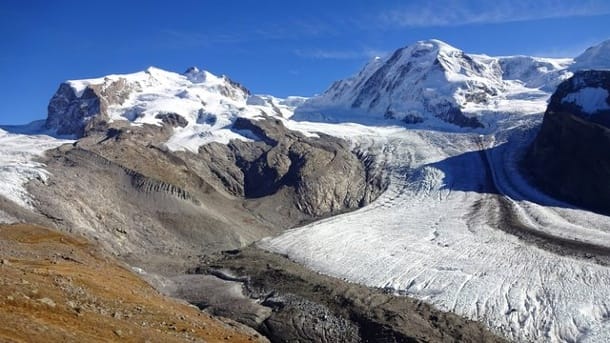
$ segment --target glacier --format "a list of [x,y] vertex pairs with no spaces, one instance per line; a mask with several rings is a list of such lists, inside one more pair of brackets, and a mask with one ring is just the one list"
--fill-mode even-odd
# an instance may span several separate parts
[[[351,142],[356,149],[369,151],[384,167],[389,179],[389,188],[376,201],[359,210],[290,230],[277,237],[266,238],[256,243],[263,249],[282,254],[321,273],[425,301],[443,310],[450,311],[481,322],[497,333],[517,342],[608,342],[610,336],[610,217],[583,210],[550,197],[531,186],[521,172],[519,162],[538,131],[552,87],[576,70],[573,61],[515,56],[496,58],[475,54],[468,66],[482,65],[464,73],[459,61],[452,63],[446,56],[463,59],[464,54],[436,41],[424,41],[403,49],[411,56],[422,46],[437,50],[450,68],[444,68],[445,88],[435,87],[436,78],[424,79],[424,84],[446,91],[442,96],[458,101],[467,87],[478,83],[462,83],[464,77],[482,80],[488,90],[485,101],[464,103],[461,109],[484,123],[483,128],[465,129],[429,115],[421,122],[406,126],[383,119],[383,106],[405,98],[382,94],[371,108],[350,105],[361,95],[361,85],[381,68],[385,59],[373,60],[353,77],[337,82],[326,92],[309,100],[296,111],[293,127],[339,136]],[[607,63],[587,56],[600,49],[590,49],[578,61],[578,69]],[[407,82],[400,85],[409,95],[414,91]],[[494,71],[482,79],[477,71]],[[414,60],[419,61],[424,55],[417,53]]]
[[55,148],[63,144],[73,142],[73,140],[62,138],[57,138],[43,134],[34,134],[10,133],[11,128],[17,131],[24,130],[27,132],[40,132],[38,128],[29,127],[6,128],[10,131],[0,129],[0,181],[0,195],[25,208],[33,209],[33,200],[27,191],[25,186],[29,180],[35,179],[46,180],[50,174],[45,170],[44,164],[37,161],[47,150]]
[[[355,146],[366,147],[385,163],[390,179],[390,187],[379,199],[362,209],[291,230],[278,237],[265,239],[257,243],[262,248],[282,254],[317,271],[347,280],[421,299],[443,309],[483,322],[493,330],[515,341],[584,342],[606,342],[610,336],[610,287],[610,270],[606,260],[599,262],[587,254],[563,249],[562,244],[589,244],[605,254],[610,253],[610,218],[578,209],[549,198],[528,185],[518,172],[517,159],[531,138],[542,116],[534,115],[505,122],[496,133],[481,134],[390,128],[319,126],[318,130],[350,139]],[[511,231],[520,226],[522,231]]]

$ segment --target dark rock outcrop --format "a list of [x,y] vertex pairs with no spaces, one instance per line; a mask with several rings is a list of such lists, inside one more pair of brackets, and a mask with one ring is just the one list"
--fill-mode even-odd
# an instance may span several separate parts
[[233,141],[227,145],[211,144],[201,147],[200,151],[201,161],[209,168],[211,172],[230,193],[250,199],[258,199],[267,204],[274,203],[277,208],[291,209],[285,216],[306,220],[333,214],[365,205],[378,196],[384,185],[376,176],[367,175],[367,168],[344,140],[322,134],[320,138],[311,138],[287,129],[280,121],[275,119],[257,120],[238,118],[233,127],[240,130],[249,130],[262,140],[258,142]]
[[272,315],[265,321],[260,330],[267,337],[272,341],[279,342],[319,342],[323,343],[340,342],[362,342],[358,326],[343,317],[334,315],[326,306],[292,294],[266,299],[262,304],[273,309]]
[[[223,270],[225,274],[239,275],[244,291],[250,298],[258,300],[260,304],[272,309],[271,315],[256,328],[273,342],[496,342],[506,342],[502,338],[495,336],[480,323],[464,319],[454,314],[441,311],[419,300],[393,294],[383,289],[369,288],[320,274],[294,262],[283,256],[271,253],[250,246],[241,250],[210,257],[192,272],[218,275],[218,270]],[[242,313],[227,313],[233,319],[244,323]]]
[[[596,89],[601,92],[610,90],[610,71],[585,71],[577,73],[570,79],[561,84],[551,98],[540,132],[527,153],[523,166],[539,187],[546,192],[563,200],[603,213],[610,213],[610,150],[610,109],[605,109],[603,102],[599,103],[600,109],[590,113],[582,108],[582,101],[592,101],[585,97],[578,101],[569,101],[575,97],[569,95],[578,93],[585,89]],[[610,108],[610,103],[606,97],[606,107]]]
[[77,137],[82,137],[89,131],[97,131],[106,129],[105,123],[109,120],[107,111],[109,106],[115,104],[122,104],[128,96],[131,89],[126,79],[121,78],[106,85],[87,85],[80,95],[73,86],[68,83],[62,83],[59,88],[50,101],[48,108],[48,116],[45,125],[46,129],[54,129],[60,135],[73,135]]
[[478,128],[484,128],[483,124],[475,117],[469,117],[463,114],[461,108],[450,101],[446,100],[447,101],[438,101],[432,104],[424,100],[424,105],[426,109],[432,113],[435,113],[436,117],[444,121],[461,127]]
[[188,125],[188,121],[183,117],[178,114],[174,113],[160,113],[156,115],[156,119],[161,119],[162,122],[173,127],[185,127]]
[[[607,96],[610,91],[610,71],[596,70],[586,70],[578,72],[571,78],[560,84],[550,100],[547,112],[556,113],[562,112],[569,113],[590,122],[597,123],[607,128],[610,128],[610,98]],[[576,97],[571,98],[570,96],[586,90],[592,90],[595,94],[589,94],[583,93],[580,101],[588,104],[588,107],[599,107],[593,112],[587,111],[576,101]],[[605,99],[600,99],[597,95],[602,95],[605,91]],[[594,103],[599,102],[599,104]]]
[[92,91],[83,92],[79,98],[74,90],[68,83],[62,83],[48,105],[48,117],[44,126],[49,129],[57,128],[57,133],[61,135],[71,135],[82,136],[86,125],[89,120],[100,114],[101,110],[100,98]]

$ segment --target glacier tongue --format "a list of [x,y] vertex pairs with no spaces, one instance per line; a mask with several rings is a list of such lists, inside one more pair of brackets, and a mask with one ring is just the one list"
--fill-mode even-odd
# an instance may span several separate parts
[[57,139],[49,136],[43,135],[14,134],[0,129],[0,181],[0,195],[25,208],[32,209],[33,200],[25,188],[25,184],[32,179],[37,179],[46,180],[49,174],[44,168],[43,164],[35,161],[35,159],[41,156],[46,150],[54,148],[62,144],[73,142],[69,140]]
[[[385,165],[390,177],[390,188],[375,202],[357,211],[320,221],[259,242],[260,247],[283,254],[320,272],[370,286],[385,288],[396,293],[416,297],[439,307],[485,323],[493,330],[517,341],[537,341],[560,342],[573,341],[606,342],[610,336],[610,287],[610,267],[584,254],[562,247],[564,242],[595,245],[601,251],[610,251],[610,218],[574,208],[549,198],[530,187],[518,174],[516,162],[540,121],[540,116],[508,116],[499,126],[496,133],[484,136],[478,134],[361,126],[352,124],[333,125],[297,122],[292,125],[316,126],[318,131],[351,139],[356,146],[370,149]],[[513,227],[524,227],[525,231],[514,233]],[[545,244],[537,245],[540,239],[535,237],[546,237]]]

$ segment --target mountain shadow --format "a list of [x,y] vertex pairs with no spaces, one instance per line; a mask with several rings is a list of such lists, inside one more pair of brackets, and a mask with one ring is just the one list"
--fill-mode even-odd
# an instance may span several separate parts
[[472,151],[447,158],[441,161],[427,165],[440,170],[445,174],[445,185],[443,189],[459,191],[493,194],[505,196],[516,201],[529,201],[544,206],[576,209],[581,207],[555,198],[535,186],[532,182],[529,172],[525,169],[520,161],[512,161],[508,163],[509,170],[504,162],[506,150],[510,142],[491,148]]

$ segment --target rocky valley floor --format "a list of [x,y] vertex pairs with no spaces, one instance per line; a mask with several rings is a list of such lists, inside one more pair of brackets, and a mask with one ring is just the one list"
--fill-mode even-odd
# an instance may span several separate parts
[[[407,297],[399,296],[380,288],[370,288],[343,280],[319,274],[280,255],[251,246],[239,251],[227,252],[206,258],[199,267],[190,272],[212,275],[241,284],[246,295],[272,310],[268,317],[258,326],[258,330],[273,341],[282,342],[472,342],[504,342],[503,338],[496,336],[482,325],[451,313],[440,311],[424,302]],[[237,319],[245,315],[237,312],[229,313]],[[208,310],[214,311],[213,304]]]

